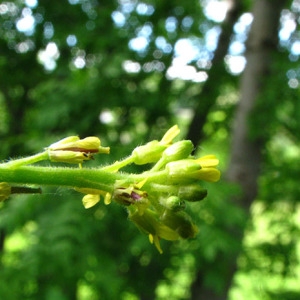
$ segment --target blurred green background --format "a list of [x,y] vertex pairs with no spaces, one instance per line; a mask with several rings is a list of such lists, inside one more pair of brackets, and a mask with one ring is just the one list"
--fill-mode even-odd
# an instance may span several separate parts
[[[103,299],[143,300],[152,299],[258,300],[267,299],[300,299],[300,208],[299,171],[300,107],[299,91],[300,19],[300,1],[268,0],[223,0],[172,1],[144,0],[51,0],[19,0],[0,2],[0,160],[36,153],[46,146],[68,135],[100,136],[103,146],[111,146],[111,155],[98,157],[86,166],[105,164],[128,155],[134,147],[153,139],[159,139],[171,125],[180,124],[182,138],[192,139],[199,154],[215,153],[219,158],[223,178],[219,183],[207,186],[210,195],[200,203],[193,203],[188,207],[199,227],[199,233],[194,240],[171,243],[162,241],[164,254],[160,255],[144,236],[127,219],[126,210],[115,204],[106,206],[102,203],[88,210],[83,209],[80,195],[72,191],[43,187],[43,195],[15,196],[0,206],[0,299],[94,300]],[[239,133],[245,123],[247,131]],[[237,167],[243,170],[234,174]]]

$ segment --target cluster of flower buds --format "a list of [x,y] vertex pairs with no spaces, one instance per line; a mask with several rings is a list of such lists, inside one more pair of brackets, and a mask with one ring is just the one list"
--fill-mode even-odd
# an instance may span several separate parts
[[[197,234],[197,229],[191,218],[185,210],[187,202],[197,202],[206,197],[208,191],[201,186],[201,181],[214,182],[218,181],[220,177],[220,171],[216,168],[219,162],[213,154],[197,158],[192,155],[194,147],[191,141],[185,140],[173,142],[174,138],[181,132],[176,124],[167,131],[160,141],[156,140],[135,148],[129,157],[109,165],[95,169],[83,169],[81,164],[85,161],[92,159],[94,154],[102,153],[106,154],[110,153],[110,148],[101,146],[100,139],[92,136],[82,139],[76,136],[67,137],[47,147],[44,151],[33,156],[10,161],[0,165],[0,180],[5,181],[5,173],[9,177],[11,182],[16,183],[26,184],[25,176],[30,173],[27,183],[72,186],[78,191],[85,194],[82,201],[85,208],[94,207],[103,197],[105,205],[114,201],[127,208],[130,220],[143,232],[148,234],[150,242],[161,252],[160,239],[175,241],[181,238],[192,238]],[[11,187],[9,183],[0,182],[0,201],[4,200],[14,193],[39,193],[41,190],[22,186]],[[79,164],[80,170],[73,168],[57,168],[45,167],[41,168],[29,167],[23,167],[44,160],[56,162]],[[130,164],[143,165],[151,164],[150,169],[139,174],[128,173],[120,170]]]
[[[139,165],[154,163],[151,169],[140,174],[127,174],[122,171],[122,175],[126,174],[126,180],[122,180],[116,181],[112,194],[110,195],[112,200],[127,207],[129,214],[129,219],[143,232],[148,234],[150,242],[154,244],[160,253],[163,253],[160,244],[160,239],[175,241],[181,238],[191,238],[195,237],[197,230],[189,215],[185,212],[186,202],[194,202],[199,201],[205,198],[207,194],[207,190],[200,185],[200,181],[217,182],[220,177],[220,172],[216,167],[220,161],[213,155],[196,158],[191,154],[194,148],[192,142],[188,140],[184,140],[173,143],[173,139],[180,133],[177,125],[168,130],[160,142],[155,140],[134,149],[130,157],[126,159],[126,164],[133,163]],[[116,170],[125,166],[122,162],[115,163]],[[85,202],[85,207],[92,207],[91,203]],[[121,166],[117,168],[117,164]]]

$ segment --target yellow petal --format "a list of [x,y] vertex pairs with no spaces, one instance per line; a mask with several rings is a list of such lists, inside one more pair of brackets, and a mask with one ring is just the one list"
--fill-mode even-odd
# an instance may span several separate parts
[[62,148],[65,144],[73,143],[79,140],[79,137],[77,136],[70,136],[68,137],[67,137],[57,142],[50,145],[47,149],[53,150],[57,150]]
[[212,168],[202,168],[202,169],[194,173],[192,177],[195,178],[206,181],[211,182],[217,182],[220,178],[221,173],[218,169]]
[[105,197],[104,198],[104,203],[105,205],[109,205],[111,203],[111,199],[112,197],[110,193],[106,193]]
[[96,137],[90,136],[92,137],[87,137],[78,141],[75,144],[74,142],[74,146],[88,150],[97,149],[99,148],[101,143],[100,144],[100,139],[97,137]]
[[146,182],[148,178],[146,178],[140,182],[139,183],[135,185],[138,189],[141,189],[142,187]]
[[207,167],[214,167],[218,165],[219,164],[219,160],[213,155],[208,155],[201,157],[197,159],[197,161],[201,166],[202,168]]
[[87,209],[92,207],[97,204],[100,200],[100,197],[101,196],[92,194],[88,194],[83,197],[82,202],[85,208]]
[[158,236],[154,235],[154,236],[151,234],[149,234],[149,240],[152,245],[154,242],[155,247],[156,247],[160,254],[164,253],[163,252],[160,245],[159,238]]
[[169,129],[165,134],[161,140],[160,143],[163,144],[167,145],[171,144],[174,138],[180,133],[180,129],[179,129],[178,125],[175,125]]

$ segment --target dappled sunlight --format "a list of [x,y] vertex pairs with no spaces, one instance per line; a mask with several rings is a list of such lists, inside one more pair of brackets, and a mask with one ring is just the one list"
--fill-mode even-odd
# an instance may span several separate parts
[[281,291],[287,290],[291,293],[299,293],[300,267],[294,265],[300,258],[300,243],[293,234],[294,231],[300,232],[300,225],[298,219],[300,208],[299,204],[294,212],[294,206],[279,200],[273,206],[271,211],[261,201],[257,201],[252,207],[252,223],[246,233],[244,240],[244,247],[245,249],[238,262],[241,269],[235,276],[235,284],[232,290],[230,299],[234,300],[247,297],[247,299],[254,300],[258,298],[250,293],[255,290],[261,299],[267,296],[271,290],[274,296]]
[[57,45],[53,42],[49,42],[51,43],[48,43],[45,49],[46,50],[40,50],[38,54],[38,59],[41,64],[43,64],[46,70],[51,71],[55,69],[56,67],[56,62],[60,55]]

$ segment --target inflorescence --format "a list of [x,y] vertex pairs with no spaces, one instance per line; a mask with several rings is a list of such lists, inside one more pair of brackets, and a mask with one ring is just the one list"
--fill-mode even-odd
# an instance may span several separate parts
[[[89,137],[82,139],[76,136],[67,137],[45,148],[43,152],[29,157],[13,160],[0,164],[0,201],[7,199],[12,193],[40,193],[41,189],[25,186],[31,184],[47,184],[74,188],[78,192],[85,194],[82,200],[84,207],[88,209],[98,203],[102,197],[105,204],[116,202],[127,208],[129,218],[140,230],[148,235],[150,240],[162,254],[160,239],[172,241],[196,237],[197,228],[185,210],[186,202],[195,202],[204,199],[208,192],[200,185],[201,181],[216,182],[220,177],[220,171],[216,168],[219,162],[213,154],[198,158],[192,155],[194,147],[190,140],[173,141],[180,131],[177,124],[167,131],[160,141],[154,140],[144,145],[135,148],[129,157],[107,166],[96,168],[82,168],[83,162],[92,159],[93,155],[101,153],[107,154],[111,151],[109,147],[102,147],[99,137]],[[32,164],[44,160],[75,164],[79,164],[79,168],[63,168],[32,166]],[[128,173],[120,170],[130,164],[143,165],[151,164],[150,169],[139,174]]]

